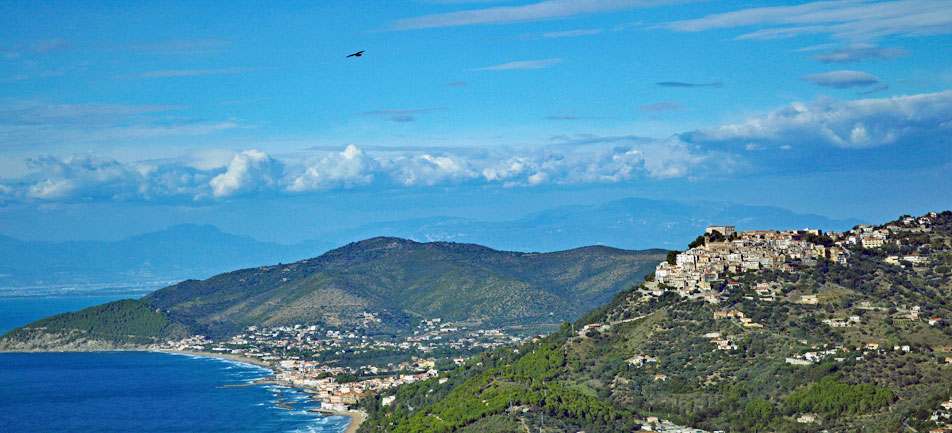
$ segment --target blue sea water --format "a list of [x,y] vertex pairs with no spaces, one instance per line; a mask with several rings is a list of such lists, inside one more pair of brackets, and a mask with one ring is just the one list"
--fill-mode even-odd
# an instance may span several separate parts
[[[95,353],[0,353],[0,433],[45,432],[340,432],[346,429],[350,418],[339,416],[324,416],[306,411],[316,406],[306,401],[306,395],[289,388],[266,385],[221,388],[225,385],[245,384],[271,373],[266,369],[249,364],[215,358],[151,352],[99,352]],[[135,296],[97,296],[84,297],[0,298],[0,334],[44,317]],[[277,408],[275,402],[281,399],[295,401],[293,410]]]
[[[8,433],[19,432],[343,432],[350,419],[342,416],[326,416],[306,411],[316,405],[307,401],[307,395],[294,389],[269,385],[256,385],[241,387],[221,387],[225,385],[245,384],[270,373],[266,369],[249,364],[214,358],[151,352],[95,352],[91,353],[0,353],[0,431]],[[279,399],[288,399],[295,410],[276,408]]]

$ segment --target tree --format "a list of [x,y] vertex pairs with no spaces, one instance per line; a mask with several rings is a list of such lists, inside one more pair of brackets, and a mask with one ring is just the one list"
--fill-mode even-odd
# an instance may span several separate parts
[[672,250],[673,251],[669,251],[667,255],[666,260],[669,264],[674,265],[676,264],[676,256],[681,252]]

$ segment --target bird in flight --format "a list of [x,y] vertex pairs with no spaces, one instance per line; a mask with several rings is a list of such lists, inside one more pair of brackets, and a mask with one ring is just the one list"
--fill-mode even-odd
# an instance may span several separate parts
[[345,57],[360,57],[364,51],[365,50],[361,50],[361,51],[356,52]]

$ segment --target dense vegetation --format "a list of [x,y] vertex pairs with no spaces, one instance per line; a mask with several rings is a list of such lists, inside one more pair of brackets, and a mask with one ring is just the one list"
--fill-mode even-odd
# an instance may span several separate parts
[[270,326],[299,323],[352,327],[360,323],[364,312],[374,312],[382,321],[370,330],[388,333],[405,331],[419,318],[441,318],[445,321],[460,321],[493,326],[556,324],[576,317],[609,300],[620,288],[640,281],[665,254],[665,250],[629,251],[603,247],[589,247],[553,253],[523,253],[498,251],[477,245],[446,243],[421,243],[395,238],[376,238],[344,246],[316,258],[293,263],[242,270],[219,275],[203,281],[187,281],[152,293],[143,300],[171,314],[200,332],[211,335],[227,334],[250,324]]
[[170,336],[184,334],[184,329],[179,325],[174,323],[168,316],[142,301],[127,299],[88,308],[74,313],[66,313],[39,320],[25,327],[12,330],[0,338],[21,341],[34,337],[36,331],[65,336],[67,342],[80,339],[109,341],[121,344],[150,344]]
[[812,384],[807,389],[791,393],[787,399],[787,403],[792,410],[799,412],[814,412],[837,417],[843,415],[857,415],[866,414],[878,410],[891,404],[896,398],[894,393],[887,388],[880,388],[865,384],[852,385],[840,383],[837,376],[825,376],[817,383]]

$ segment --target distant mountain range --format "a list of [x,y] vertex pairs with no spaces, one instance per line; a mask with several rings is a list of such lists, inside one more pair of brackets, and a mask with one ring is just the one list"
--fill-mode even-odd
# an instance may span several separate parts
[[206,280],[188,280],[152,293],[139,300],[117,301],[78,312],[50,317],[8,334],[9,339],[0,340],[0,350],[119,348],[158,342],[165,338],[190,334],[220,336],[233,334],[250,325],[276,326],[302,324],[345,329],[363,328],[368,334],[408,332],[420,319],[436,319],[485,326],[554,327],[610,300],[621,289],[640,283],[668,253],[664,250],[631,251],[599,246],[547,253],[504,252],[477,245],[440,242],[420,243],[404,239],[380,237],[346,245],[312,259],[286,264],[245,269],[217,275]]
[[114,242],[90,241],[55,242],[27,242],[0,235],[0,295],[34,295],[76,292],[100,292],[111,289],[147,291],[189,278],[202,278],[236,268],[298,260],[303,257],[313,256],[327,250],[328,244],[311,241],[290,246],[269,242],[261,242],[248,237],[224,233],[210,225],[178,225],[162,231],[137,236]]
[[112,287],[135,287],[143,292],[189,278],[204,278],[233,269],[294,261],[314,256],[346,243],[378,236],[391,236],[423,241],[447,241],[482,244],[499,250],[520,251],[559,251],[586,245],[606,245],[624,249],[682,248],[709,224],[734,224],[741,230],[777,227],[808,227],[829,230],[843,230],[864,222],[859,220],[835,220],[820,216],[799,214],[778,207],[750,206],[719,202],[678,202],[631,198],[597,205],[556,207],[511,221],[493,222],[453,217],[439,217],[375,223],[349,229],[331,230],[316,239],[289,245],[258,241],[248,237],[224,233],[212,226],[180,225],[164,230],[113,242],[88,241],[74,242],[26,242],[0,235],[0,295],[61,293],[65,290],[90,292]]
[[398,236],[421,241],[446,241],[479,243],[496,249],[518,251],[556,251],[586,245],[607,245],[619,248],[634,249],[659,248],[682,249],[709,225],[719,224],[736,225],[739,230],[769,229],[777,227],[818,228],[827,231],[843,231],[865,222],[857,219],[832,219],[818,215],[798,214],[782,208],[766,206],[751,206],[722,202],[683,202],[631,198],[595,205],[557,207],[528,215],[514,221],[490,222],[461,218],[441,217],[369,224],[355,229],[329,233],[325,239],[337,241],[359,239],[375,236]]

